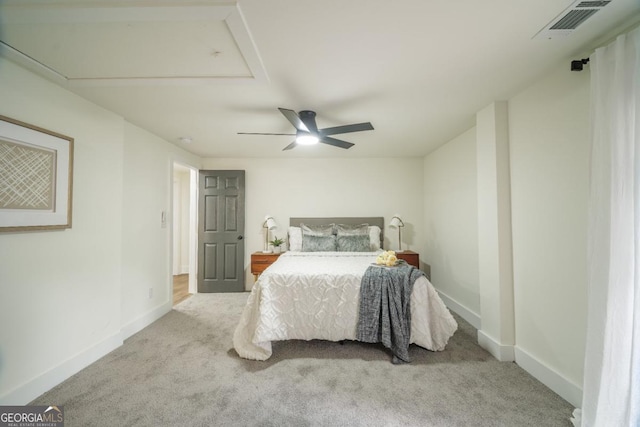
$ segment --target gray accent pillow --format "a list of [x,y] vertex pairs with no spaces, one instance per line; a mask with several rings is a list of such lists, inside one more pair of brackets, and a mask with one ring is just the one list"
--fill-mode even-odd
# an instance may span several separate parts
[[337,251],[342,252],[370,252],[370,238],[368,233],[365,235],[337,235]]
[[336,252],[336,236],[332,235],[316,236],[303,234],[302,239],[302,252]]
[[338,224],[335,226],[337,231],[337,235],[339,236],[343,235],[347,236],[358,235],[369,235],[369,228],[368,224],[364,223],[365,224],[354,225]]
[[318,236],[328,236],[333,234],[334,224],[320,225],[307,225],[302,223],[300,224],[302,231],[303,235]]

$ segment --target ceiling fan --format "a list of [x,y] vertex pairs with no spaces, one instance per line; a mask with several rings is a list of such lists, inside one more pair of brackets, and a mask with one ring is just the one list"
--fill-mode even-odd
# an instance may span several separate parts
[[297,113],[291,109],[278,108],[279,110],[296,129],[296,133],[256,133],[238,132],[238,134],[247,135],[295,135],[297,139],[282,150],[289,150],[299,145],[312,145],[320,142],[340,148],[348,149],[354,145],[353,143],[330,137],[330,135],[349,133],[370,130],[374,129],[371,123],[368,122],[318,129],[315,120],[316,113],[314,111],[304,110]]

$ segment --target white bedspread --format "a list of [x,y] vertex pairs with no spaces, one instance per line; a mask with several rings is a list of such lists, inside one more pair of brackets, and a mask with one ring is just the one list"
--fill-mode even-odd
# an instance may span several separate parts
[[[233,338],[235,350],[243,359],[266,360],[272,355],[271,341],[294,339],[308,340],[317,339],[334,341],[355,340],[360,296],[360,284],[366,268],[374,262],[378,253],[318,252],[288,252],[281,255],[277,261],[265,270],[254,285]],[[456,322],[429,281],[424,276],[415,282],[411,298],[411,342],[430,350],[441,351],[457,328]]]

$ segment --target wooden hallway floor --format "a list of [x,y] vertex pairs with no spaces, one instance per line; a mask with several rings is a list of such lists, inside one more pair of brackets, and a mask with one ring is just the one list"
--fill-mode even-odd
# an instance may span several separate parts
[[192,295],[188,291],[189,274],[182,274],[180,275],[173,275],[173,306],[185,300]]

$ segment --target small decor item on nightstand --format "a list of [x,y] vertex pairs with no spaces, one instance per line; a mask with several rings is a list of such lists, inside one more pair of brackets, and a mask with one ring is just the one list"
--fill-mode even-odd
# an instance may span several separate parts
[[389,267],[391,267],[397,265],[398,261],[398,259],[394,251],[385,251],[378,255],[378,256],[376,260],[376,264],[379,265],[383,265]]
[[274,239],[269,242],[273,247],[273,252],[276,253],[280,253],[281,251],[281,246],[284,242],[285,241],[281,239],[274,235]]

